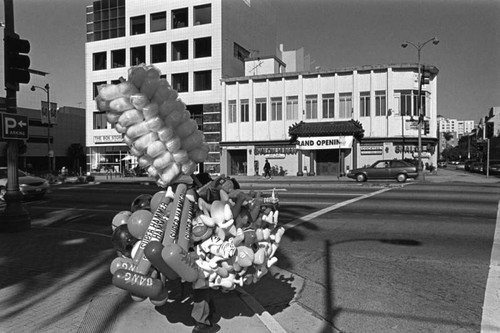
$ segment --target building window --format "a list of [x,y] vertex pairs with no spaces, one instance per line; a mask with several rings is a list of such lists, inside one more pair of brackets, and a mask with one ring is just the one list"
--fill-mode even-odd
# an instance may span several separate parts
[[188,59],[188,40],[184,40],[182,41],[172,42],[172,61],[175,61]]
[[93,85],[93,98],[95,99],[97,96],[99,92],[98,86],[99,88],[99,86],[107,83],[106,81],[102,81],[98,82],[94,82]]
[[352,117],[352,94],[350,93],[340,93],[339,96],[339,118],[348,118]]
[[131,57],[130,55],[131,66],[133,66],[138,65],[142,63],[146,63],[145,54],[145,48],[143,45],[142,47],[138,47],[132,48],[130,50]]
[[211,37],[206,37],[204,38],[200,38],[194,39],[194,58],[210,57],[211,55]]
[[94,112],[93,115],[93,129],[106,129],[107,127],[107,123],[106,112],[102,111],[104,112]]
[[306,119],[316,119],[318,118],[317,105],[317,95],[306,95],[305,99],[306,107]]
[[257,98],[256,101],[256,121],[267,121],[267,103],[266,98]]
[[323,94],[322,97],[322,105],[323,111],[322,109],[323,118],[334,118],[334,94]]
[[210,24],[211,22],[211,4],[205,4],[207,5],[194,6],[194,25]]
[[250,56],[250,52],[238,44],[236,43],[234,43],[233,49],[234,55],[233,53],[234,57],[243,62],[244,62],[246,58],[247,58]]
[[271,120],[274,121],[278,121],[282,120],[282,98],[280,97],[275,97],[271,98]]
[[297,120],[298,118],[298,96],[287,96],[286,101],[286,120]]
[[212,80],[211,71],[209,70],[207,71],[202,71],[194,72],[194,91],[200,91],[211,90],[212,88]]
[[172,74],[172,88],[176,90],[178,91],[176,92],[187,92],[188,90],[188,82],[189,84],[188,77],[188,73],[179,73],[175,74]]
[[249,100],[247,99],[242,99],[240,102],[240,121],[243,122],[249,122]]
[[98,53],[94,53],[93,56],[93,69],[94,71],[98,70],[102,70],[106,69],[106,52],[100,52]]
[[126,67],[125,60],[126,56],[125,51],[126,53],[125,49],[120,49],[118,50],[112,50],[111,53],[111,67],[114,68]]
[[386,92],[385,90],[383,91],[375,91],[375,98],[376,116],[385,116],[387,115],[386,98]]
[[370,92],[360,92],[360,116],[363,117],[369,117],[370,115]]
[[151,32],[162,31],[166,30],[166,12],[157,12],[159,13],[154,13],[150,15],[150,30]]
[[145,32],[145,17],[146,16],[142,15],[141,16],[131,17],[130,20],[130,35],[144,34]]
[[173,10],[172,13],[172,29],[182,28],[183,27],[187,27],[188,25],[188,8],[183,8],[181,9]]
[[231,123],[236,123],[237,121],[237,109],[236,100],[232,100],[228,101],[228,122]]
[[399,94],[399,106],[400,114],[404,116],[413,116],[412,109],[412,100],[413,100],[412,96],[412,92],[409,90],[401,90],[403,91],[398,91],[395,93]]
[[167,52],[166,47],[167,49],[166,43],[160,43],[162,44],[157,44],[151,45],[151,63],[155,63],[166,62],[167,58],[166,53]]

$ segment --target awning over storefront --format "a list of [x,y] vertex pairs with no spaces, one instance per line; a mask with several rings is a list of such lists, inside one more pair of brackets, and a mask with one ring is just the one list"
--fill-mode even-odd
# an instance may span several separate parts
[[341,136],[352,136],[358,140],[364,137],[364,129],[359,121],[350,120],[348,121],[320,122],[303,122],[297,123],[289,127],[289,134],[291,138],[291,142],[296,142],[299,137]]

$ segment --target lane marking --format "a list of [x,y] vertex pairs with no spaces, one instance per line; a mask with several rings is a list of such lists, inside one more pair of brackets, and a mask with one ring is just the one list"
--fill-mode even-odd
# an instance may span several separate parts
[[309,221],[320,216],[337,209],[341,208],[345,206],[371,197],[388,191],[393,188],[385,188],[380,190],[357,197],[344,201],[335,204],[331,206],[317,211],[300,218],[294,220],[282,226],[287,230],[293,228],[301,224]]

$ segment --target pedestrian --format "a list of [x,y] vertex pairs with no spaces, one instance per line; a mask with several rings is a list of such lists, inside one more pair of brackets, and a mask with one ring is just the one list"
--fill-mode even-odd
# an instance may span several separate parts
[[269,179],[271,179],[272,178],[270,172],[271,169],[269,161],[266,158],[265,162],[263,170],[264,170],[264,178]]

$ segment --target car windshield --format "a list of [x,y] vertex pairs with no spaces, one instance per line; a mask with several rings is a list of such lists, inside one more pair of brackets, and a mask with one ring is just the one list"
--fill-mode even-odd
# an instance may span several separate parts
[[[3,168],[1,169],[0,170],[0,179],[4,178],[8,178],[8,173],[7,168]],[[18,170],[18,177],[24,177],[28,175],[24,172],[25,171],[20,170]]]
[[389,162],[387,161],[377,161],[379,162],[375,162],[372,166],[372,168],[377,168],[379,169],[384,168],[388,168],[389,166]]

